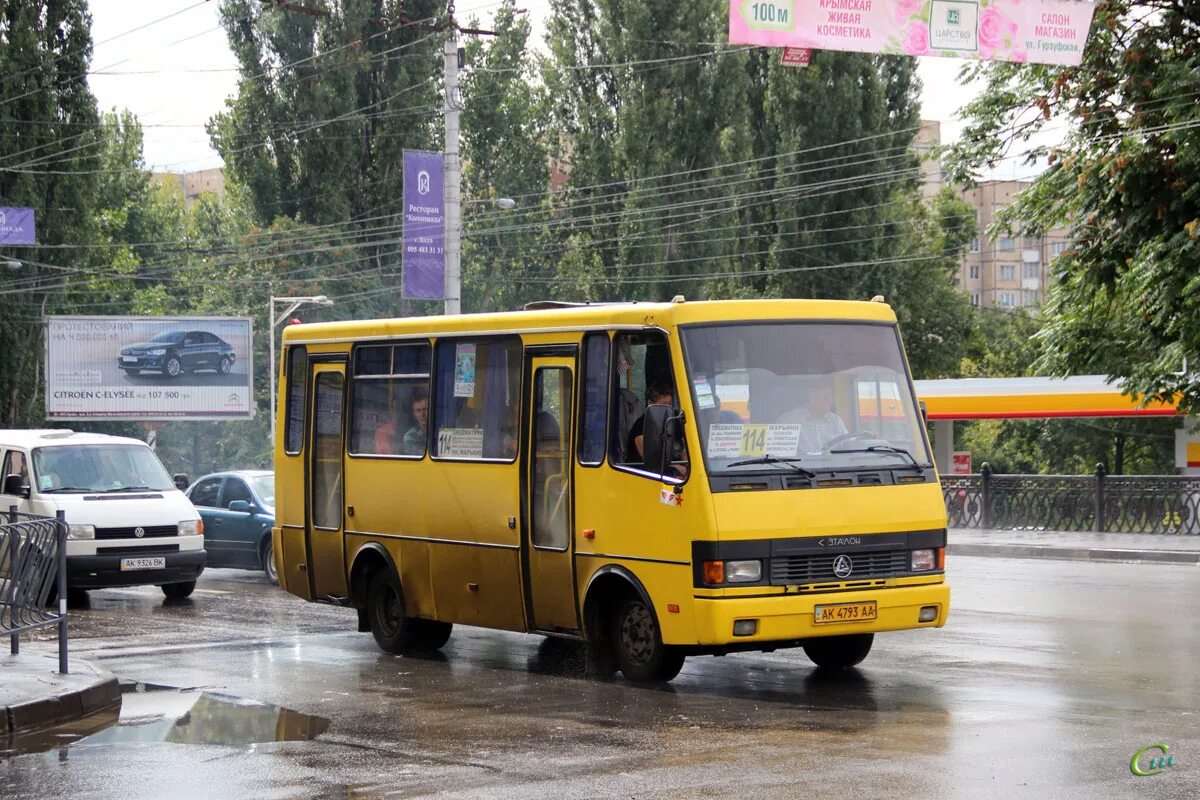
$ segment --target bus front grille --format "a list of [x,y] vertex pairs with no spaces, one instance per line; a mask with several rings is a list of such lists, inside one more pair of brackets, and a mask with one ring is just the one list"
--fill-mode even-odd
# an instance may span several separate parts
[[[770,582],[774,585],[791,585],[902,576],[908,573],[910,557],[908,550],[892,550],[894,551],[821,554],[772,557],[770,569]],[[845,556],[850,560],[851,572],[839,576],[835,572],[835,560],[840,556]]]

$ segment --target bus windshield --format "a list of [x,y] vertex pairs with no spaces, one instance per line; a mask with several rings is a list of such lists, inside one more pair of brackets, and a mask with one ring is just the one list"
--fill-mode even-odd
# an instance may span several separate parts
[[741,474],[754,471],[788,469],[809,471],[928,467],[930,458],[895,325],[796,321],[688,327],[683,334],[688,374],[706,466],[711,474]]

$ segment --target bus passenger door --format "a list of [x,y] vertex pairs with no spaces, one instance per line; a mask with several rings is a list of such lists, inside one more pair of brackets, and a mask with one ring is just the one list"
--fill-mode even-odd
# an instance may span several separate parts
[[575,357],[539,356],[535,354],[527,356],[527,386],[530,392],[523,442],[522,504],[525,510],[522,538],[522,553],[526,609],[530,628],[543,631],[578,632],[580,628],[574,586],[572,523],[573,510],[571,456]]
[[347,596],[343,541],[344,521],[344,452],[345,364],[324,362],[312,364],[311,384],[313,388],[309,472],[307,484],[309,510],[307,531],[308,571],[314,599]]

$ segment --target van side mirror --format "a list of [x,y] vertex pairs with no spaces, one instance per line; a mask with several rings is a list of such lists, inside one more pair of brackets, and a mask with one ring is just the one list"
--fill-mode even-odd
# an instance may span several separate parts
[[29,498],[31,493],[30,487],[24,484],[24,480],[20,474],[10,474],[5,477],[3,487],[3,493],[7,495],[19,496],[23,498]]
[[184,473],[175,473],[172,477],[175,487],[181,491],[185,491],[191,483],[188,475]]
[[667,406],[652,405],[647,407],[643,423],[643,462],[644,468],[661,476],[674,475],[670,470],[671,456],[677,444],[682,442],[684,415]]
[[232,512],[249,513],[254,513],[255,508],[252,504],[244,500],[233,500],[228,505],[228,510]]
[[929,421],[927,405],[925,401],[921,400],[919,403],[919,407],[923,422],[928,427]]

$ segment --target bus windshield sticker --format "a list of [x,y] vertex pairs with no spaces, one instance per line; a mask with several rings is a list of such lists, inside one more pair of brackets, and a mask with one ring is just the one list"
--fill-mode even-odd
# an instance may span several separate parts
[[730,424],[711,424],[708,430],[707,455],[711,458],[733,458],[769,455],[782,457],[795,455],[800,444],[801,424],[752,424],[748,425]]
[[438,432],[438,457],[453,458],[481,458],[483,454],[483,430],[478,428],[441,428]]
[[454,384],[454,398],[474,398],[475,388],[476,360],[476,345],[472,343],[457,343],[456,350]]
[[715,407],[715,403],[712,390],[705,375],[701,374],[694,377],[694,383],[698,404],[701,409],[710,409]]
[[741,454],[742,432],[745,426],[734,424],[713,424],[709,426],[707,448],[708,458],[738,458]]
[[767,435],[764,449],[766,454],[777,456],[794,456],[797,452],[800,444],[801,424],[772,424],[767,427]]

